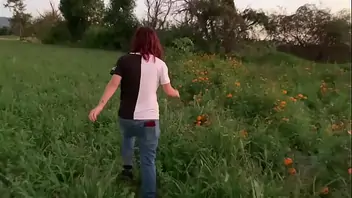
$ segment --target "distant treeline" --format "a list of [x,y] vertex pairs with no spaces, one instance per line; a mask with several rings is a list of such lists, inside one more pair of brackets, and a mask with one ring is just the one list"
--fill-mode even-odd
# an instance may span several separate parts
[[110,0],[108,5],[105,5],[103,0],[88,0],[84,1],[70,0],[60,0],[59,10],[51,3],[52,10],[41,13],[39,17],[34,17],[24,11],[26,6],[22,0],[7,0],[5,6],[13,10],[13,16],[10,20],[9,31],[3,30],[2,32],[18,35],[22,38],[29,37],[34,37],[43,43],[52,44],[62,44],[77,45],[82,47],[123,50],[128,49],[130,39],[136,27],[147,24],[157,30],[164,46],[175,45],[175,39],[186,38],[192,41],[195,50],[210,53],[222,53],[226,54],[238,52],[243,45],[249,45],[263,39],[262,35],[266,35],[265,41],[279,46],[278,50],[283,52],[290,53],[309,60],[321,62],[336,62],[340,63],[350,61],[351,25],[351,13],[343,10],[337,13],[332,13],[327,9],[320,8],[312,4],[301,5],[294,14],[276,13],[267,13],[260,10],[249,9],[241,10],[236,8],[233,0],[216,0],[212,1],[184,0],[177,1],[171,0],[161,0],[147,1],[147,15],[140,21],[134,14],[135,0]]

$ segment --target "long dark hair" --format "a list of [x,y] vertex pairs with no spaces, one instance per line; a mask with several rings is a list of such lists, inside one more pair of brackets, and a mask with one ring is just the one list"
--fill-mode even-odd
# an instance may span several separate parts
[[149,27],[139,27],[136,31],[133,38],[132,43],[131,52],[138,53],[140,53],[144,59],[148,61],[150,57],[150,55],[152,55],[161,59],[162,59],[163,54],[163,50],[156,32],[151,28]]

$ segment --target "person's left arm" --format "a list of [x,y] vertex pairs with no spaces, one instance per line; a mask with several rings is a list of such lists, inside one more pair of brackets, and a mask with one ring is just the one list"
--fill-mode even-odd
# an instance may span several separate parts
[[109,100],[116,91],[119,86],[123,75],[122,69],[123,63],[122,65],[121,57],[117,62],[116,66],[111,69],[110,73],[112,76],[108,84],[106,85],[105,90],[98,104],[95,108],[90,111],[89,115],[89,119],[94,122],[96,121],[98,116],[105,106]]

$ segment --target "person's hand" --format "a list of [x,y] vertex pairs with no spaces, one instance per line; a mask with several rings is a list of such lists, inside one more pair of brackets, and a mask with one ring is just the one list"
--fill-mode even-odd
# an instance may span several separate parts
[[180,95],[178,90],[175,90],[174,97],[180,98]]
[[177,89],[173,89],[170,95],[169,93],[169,96],[173,97],[180,98],[180,95],[178,90]]
[[95,122],[96,121],[98,116],[101,112],[103,109],[103,107],[102,107],[98,105],[98,106],[91,110],[89,114],[89,119],[93,122]]

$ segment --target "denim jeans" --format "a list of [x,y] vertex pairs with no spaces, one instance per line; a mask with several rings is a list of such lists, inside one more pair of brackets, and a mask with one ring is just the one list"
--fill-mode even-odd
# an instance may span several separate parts
[[136,137],[140,152],[141,174],[142,186],[141,188],[142,198],[156,198],[156,166],[155,168],[156,151],[158,144],[158,140],[160,135],[159,120],[132,120],[119,118],[119,122],[122,134],[123,140],[122,144],[121,153],[123,160],[124,165],[132,165],[132,161],[134,150],[134,141]]

